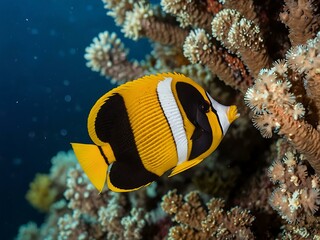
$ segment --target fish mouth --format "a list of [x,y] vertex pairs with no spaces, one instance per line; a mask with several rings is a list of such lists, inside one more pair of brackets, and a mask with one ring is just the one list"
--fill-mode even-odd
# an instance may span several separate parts
[[230,106],[227,112],[227,117],[230,124],[238,118],[240,117],[240,114],[239,114],[236,106],[235,105],[231,105],[233,106]]

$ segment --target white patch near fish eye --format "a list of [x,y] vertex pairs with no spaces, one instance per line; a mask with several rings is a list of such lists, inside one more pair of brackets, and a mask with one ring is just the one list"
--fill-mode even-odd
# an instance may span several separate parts
[[225,106],[219,103],[212,98],[208,92],[206,92],[206,94],[208,97],[213,107],[217,112],[217,113],[222,129],[224,135],[227,131],[230,125],[227,114],[229,109],[229,106]]
[[172,78],[168,77],[158,83],[157,88],[157,92],[161,107],[168,122],[174,139],[177,151],[178,157],[178,161],[177,166],[187,160],[188,152],[188,143],[186,133],[184,127],[183,120],[179,109],[174,96],[171,88]]

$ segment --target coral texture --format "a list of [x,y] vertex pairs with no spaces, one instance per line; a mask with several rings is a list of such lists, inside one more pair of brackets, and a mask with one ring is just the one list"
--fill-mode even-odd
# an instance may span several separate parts
[[316,1],[312,0],[301,0],[297,1],[291,0],[285,0],[285,4],[284,11],[280,14],[280,18],[283,23],[288,27],[290,31],[289,35],[291,43],[294,46],[301,44],[304,44],[307,40],[315,37],[315,32],[320,30],[319,26],[320,16],[318,10],[316,6]]
[[36,174],[35,178],[31,184],[30,183],[30,188],[26,195],[26,199],[29,201],[32,206],[40,210],[41,211],[48,211],[50,207],[50,206],[55,200],[58,194],[55,188],[51,189],[52,183],[52,182],[48,175],[44,174]]
[[[254,111],[255,115],[253,119],[254,123],[265,137],[272,137],[272,130],[276,130],[280,135],[284,135],[293,146],[301,153],[303,153],[316,172],[320,175],[320,132],[310,124],[302,119],[305,114],[305,107],[296,101],[296,97],[291,91],[292,85],[295,83],[293,79],[298,77],[297,74],[303,75],[299,77],[305,79],[304,87],[306,92],[310,92],[307,96],[316,107],[316,113],[318,113],[318,97],[319,71],[320,63],[318,46],[319,48],[320,31],[316,38],[309,40],[306,45],[295,47],[288,51],[286,61],[276,62],[271,69],[262,69],[253,86],[248,89],[245,96],[245,100],[250,108]],[[313,123],[317,126],[318,122]]]
[[282,161],[276,160],[269,169],[269,173],[270,179],[278,186],[273,192],[270,199],[270,204],[281,216],[284,219],[289,223],[285,228],[282,236],[289,237],[289,233],[306,238],[311,236],[320,237],[319,222],[313,215],[318,211],[320,204],[320,181],[317,175],[310,175],[307,171],[307,166],[304,164],[303,157],[304,156],[288,151]]
[[52,168],[48,174],[39,175],[31,185],[27,198],[36,209],[46,211],[47,217],[41,227],[31,222],[21,227],[17,239],[224,239],[320,239],[319,198],[320,148],[320,2],[313,0],[256,1],[218,0],[160,0],[156,5],[146,0],[102,0],[107,14],[112,17],[126,37],[137,41],[141,38],[149,38],[153,50],[141,60],[128,59],[128,50],[116,34],[106,31],[99,34],[85,51],[87,66],[116,84],[121,84],[151,73],[168,72],[179,72],[185,74],[199,83],[218,101],[226,105],[236,104],[242,116],[231,127],[218,149],[198,166],[168,179],[164,177],[148,187],[132,193],[122,194],[111,193],[107,188],[100,195],[92,186],[76,162],[72,152],[58,154],[52,160]]
[[224,200],[213,198],[205,205],[198,192],[193,191],[189,193],[184,197],[174,190],[168,192],[163,198],[161,205],[164,211],[171,215],[173,221],[174,221],[180,224],[169,229],[169,239],[249,239],[253,239],[253,234],[250,229],[250,227],[254,219],[247,210],[244,210],[238,207],[234,207],[228,211],[224,211]]

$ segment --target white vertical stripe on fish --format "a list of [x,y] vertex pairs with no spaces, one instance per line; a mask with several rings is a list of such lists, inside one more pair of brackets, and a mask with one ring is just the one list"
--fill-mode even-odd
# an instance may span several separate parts
[[171,87],[172,78],[165,78],[164,80],[159,82],[157,86],[157,91],[159,100],[162,108],[170,126],[172,133],[176,146],[178,157],[178,161],[177,165],[178,165],[186,161],[188,156],[188,143],[186,133],[184,127],[183,120],[179,109],[173,94]]

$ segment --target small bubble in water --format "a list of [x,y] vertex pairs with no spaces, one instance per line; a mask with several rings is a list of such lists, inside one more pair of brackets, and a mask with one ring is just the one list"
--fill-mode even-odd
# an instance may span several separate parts
[[76,53],[76,49],[74,48],[73,48],[69,49],[70,56],[71,55],[77,54]]
[[45,90],[46,93],[48,94],[52,92],[52,89],[50,87],[46,87]]
[[22,159],[20,158],[14,158],[12,161],[13,165],[17,165],[15,166],[21,165],[22,161]]
[[62,129],[61,128],[60,133],[62,136],[66,136],[67,134],[67,130],[66,129]]
[[57,32],[53,29],[52,28],[49,32],[49,35],[52,36],[56,36],[57,34]]
[[28,137],[30,138],[34,138],[36,134],[34,133],[36,132],[32,131],[28,133]]
[[71,100],[71,96],[70,95],[66,95],[64,99],[66,102],[70,102]]
[[39,34],[39,30],[36,28],[32,28],[31,30],[31,34],[34,35],[38,35]]
[[63,83],[64,86],[69,86],[70,85],[70,81],[68,80],[64,80]]

